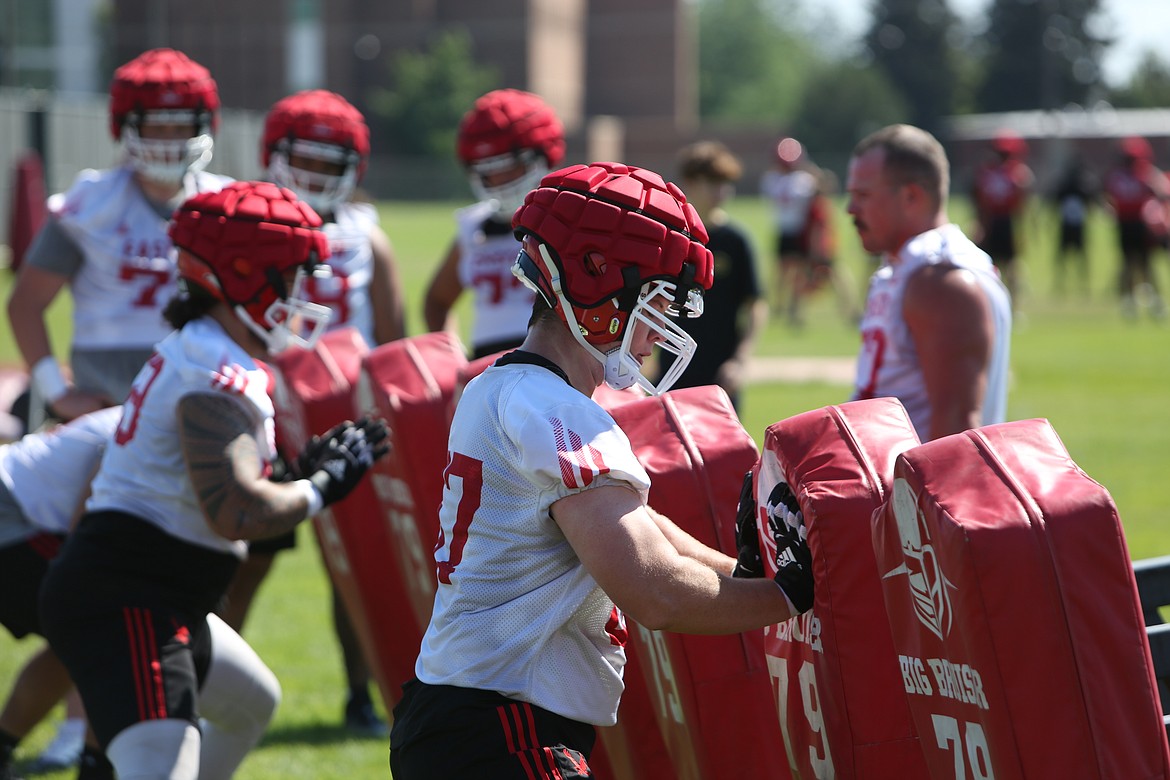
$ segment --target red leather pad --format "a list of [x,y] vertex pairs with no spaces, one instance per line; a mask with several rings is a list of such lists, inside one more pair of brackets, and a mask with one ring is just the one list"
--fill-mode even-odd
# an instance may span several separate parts
[[919,443],[902,405],[890,397],[823,407],[778,422],[767,428],[755,488],[766,575],[775,576],[775,546],[766,522],[766,504],[773,487],[783,479],[792,489],[803,509],[817,587],[812,611],[766,630],[765,647],[791,775],[796,778],[881,779],[892,777],[911,779],[928,777],[912,724],[883,603],[881,584],[871,542],[870,518],[888,495],[896,455]]
[[[326,566],[350,618],[388,710],[400,699],[400,686],[412,673],[421,635],[400,627],[408,618],[406,600],[391,600],[402,590],[383,561],[393,553],[395,542],[380,519],[381,511],[372,476],[367,476],[344,500],[318,513],[312,521]],[[312,350],[291,349],[274,358],[274,400],[279,441],[286,457],[295,458],[311,435],[320,435],[341,421],[359,417],[353,393],[369,350],[355,328],[327,331]]]
[[999,780],[1170,778],[1170,760],[1136,585],[1117,511],[1107,491],[1077,468],[1047,420],[1027,420],[984,427],[920,445],[897,458],[892,496],[874,519],[874,543],[888,611],[910,705],[933,778],[994,777]]
[[[630,657],[639,669],[626,671],[627,686],[634,686],[640,670],[675,771],[670,775],[660,764],[656,777],[725,778],[770,777],[771,767],[785,760],[768,686],[761,631],[729,636],[694,636],[651,631],[632,625]],[[755,443],[741,425],[723,389],[711,386],[676,390],[660,396],[628,401],[610,409],[611,413],[629,437],[637,455],[651,476],[650,505],[702,542],[735,556],[734,523],[742,477],[755,463],[759,454]],[[618,721],[624,719],[626,707],[638,700],[624,697]]]

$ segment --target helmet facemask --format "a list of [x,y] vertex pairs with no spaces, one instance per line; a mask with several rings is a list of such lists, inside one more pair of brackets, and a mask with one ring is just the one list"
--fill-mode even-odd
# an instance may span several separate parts
[[[331,214],[343,203],[349,200],[357,184],[360,157],[356,151],[338,145],[294,138],[284,141],[272,152],[267,174],[274,183],[290,189],[303,201],[307,203],[317,212]],[[341,166],[343,172],[339,174],[312,171],[290,164],[291,155],[307,158]]]
[[[134,169],[150,180],[165,184],[180,184],[187,173],[204,170],[213,156],[214,141],[210,131],[210,121],[206,111],[187,109],[151,110],[129,115],[121,131],[121,146]],[[161,139],[142,138],[140,130],[144,125],[184,125],[192,128],[193,135],[187,138]]]
[[[548,164],[543,155],[531,148],[480,159],[468,165],[470,188],[478,201],[495,201],[495,215],[508,220],[522,204],[527,193],[538,186],[542,178],[549,172]],[[519,166],[523,166],[523,172],[515,178],[497,185],[489,185],[484,182],[486,178]]]
[[[234,305],[234,310],[238,318],[257,336],[264,342],[270,355],[275,355],[291,347],[312,349],[328,325],[332,315],[330,307],[309,301],[304,294],[307,273],[303,265],[297,268],[291,291],[284,295],[286,288],[284,277],[271,268],[270,285],[251,303]],[[327,266],[319,265],[312,269],[313,277],[327,277],[332,274]]]
[[[548,273],[542,274],[535,261],[522,249],[512,271],[525,285],[539,295],[561,315],[577,342],[603,366],[605,382],[615,390],[624,390],[636,384],[651,395],[660,395],[671,388],[688,366],[697,348],[697,342],[676,323],[679,316],[699,317],[703,310],[702,290],[698,287],[678,279],[655,279],[642,284],[632,302],[622,301],[623,293],[591,310],[606,308],[611,311],[609,327],[618,341],[595,345],[591,343],[578,313],[586,310],[569,302],[563,287],[558,264],[554,261],[546,244],[538,243],[541,265]],[[656,384],[643,373],[643,364],[633,353],[639,324],[648,331],[647,339],[652,345],[676,356],[676,360]],[[550,291],[555,300],[549,300]]]

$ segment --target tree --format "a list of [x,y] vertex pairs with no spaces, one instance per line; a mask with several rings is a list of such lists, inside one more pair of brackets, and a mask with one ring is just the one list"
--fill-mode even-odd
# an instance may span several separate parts
[[790,121],[804,92],[807,70],[818,58],[793,21],[799,17],[793,0],[703,0],[698,4],[699,46],[699,110],[703,119],[767,120],[780,124]]
[[1147,51],[1131,77],[1129,83],[1113,93],[1111,101],[1116,108],[1164,108],[1170,105],[1170,62],[1162,59],[1152,51]]
[[461,29],[441,33],[424,52],[404,52],[393,59],[389,72],[391,88],[374,90],[370,97],[371,119],[391,140],[395,154],[422,156],[445,160],[453,159],[458,125],[463,115],[480,95],[498,86],[499,78],[497,72],[474,61],[470,54],[472,43],[468,34]]
[[1059,108],[1069,103],[1086,104],[1102,83],[1101,56],[1110,41],[1091,32],[1094,20],[1100,9],[1100,0],[992,0],[986,40],[989,47],[984,78],[976,94],[978,109],[984,112]]
[[901,96],[909,112],[908,122],[933,132],[939,131],[942,118],[953,113],[957,68],[954,51],[958,33],[957,19],[944,0],[873,0],[871,24],[864,38],[865,47],[874,64]]

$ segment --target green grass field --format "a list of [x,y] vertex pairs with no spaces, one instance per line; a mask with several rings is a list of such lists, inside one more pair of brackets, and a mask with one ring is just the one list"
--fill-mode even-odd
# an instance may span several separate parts
[[[1089,226],[1091,273],[1089,291],[1057,296],[1052,249],[1056,229],[1050,213],[1039,212],[1029,221],[1022,265],[1024,287],[1017,306],[1022,313],[1013,337],[1013,381],[1009,402],[1010,418],[1048,417],[1078,464],[1111,492],[1119,508],[1133,559],[1170,553],[1170,533],[1162,525],[1170,503],[1170,350],[1170,329],[1163,322],[1123,320],[1113,291],[1117,263],[1112,228],[1104,215],[1095,213]],[[308,528],[302,526],[298,549],[281,556],[253,611],[245,634],[282,680],[285,699],[265,740],[243,766],[241,778],[363,778],[388,776],[385,741],[348,739],[340,727],[343,691],[340,657],[329,625],[328,594],[320,557]],[[422,291],[453,233],[451,213],[459,204],[386,204],[382,204],[383,225],[394,242],[407,295],[410,333],[422,333],[420,313]],[[855,328],[838,314],[832,295],[822,291],[809,307],[806,327],[794,331],[775,317],[760,340],[757,353],[770,356],[853,356],[857,339]],[[768,424],[800,412],[845,400],[850,390],[845,384],[752,384],[745,393],[741,420],[758,442]],[[740,198],[728,210],[754,236],[765,281],[771,284],[770,233],[765,205],[757,199]],[[838,215],[842,268],[848,271],[859,298],[870,268],[843,213]],[[0,691],[5,691],[24,658],[38,647],[38,640],[14,641],[5,633],[0,636]],[[53,335],[58,355],[65,355],[69,334],[67,298],[53,307]],[[40,726],[19,750],[20,757],[32,758],[52,735],[52,722]],[[7,323],[0,327],[0,365],[19,362]],[[1170,288],[1165,252],[1156,257],[1163,289]],[[951,215],[963,226],[970,222],[965,204],[955,203]],[[11,276],[0,271],[0,294],[6,300]],[[43,776],[55,780],[73,777],[72,771]],[[468,308],[460,306],[465,324]]]

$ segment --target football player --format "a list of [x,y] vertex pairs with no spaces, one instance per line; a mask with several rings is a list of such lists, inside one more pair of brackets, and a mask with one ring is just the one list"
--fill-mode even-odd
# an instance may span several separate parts
[[[536,294],[528,335],[520,348],[503,356],[467,385],[453,414],[436,553],[438,588],[413,679],[394,713],[390,762],[395,780],[481,776],[496,778],[588,777],[596,726],[614,725],[621,693],[627,631],[624,613],[650,629],[700,633],[737,633],[784,620],[812,606],[813,583],[807,546],[797,533],[799,522],[777,534],[778,549],[804,572],[783,582],[731,577],[738,561],[702,544],[646,505],[649,478],[614,419],[590,397],[603,382],[618,390],[636,384],[652,394],[666,391],[685,368],[697,345],[674,320],[699,315],[713,276],[706,229],[681,191],[652,172],[615,163],[597,163],[550,172],[517,210],[512,223],[523,243],[514,272]],[[642,365],[658,346],[678,357],[658,383],[642,374]]]
[[362,114],[342,96],[326,90],[307,90],[285,97],[272,106],[265,119],[261,160],[270,180],[293,191],[322,217],[331,252],[327,262],[332,272],[327,278],[313,278],[305,291],[312,300],[329,306],[333,313],[329,328],[354,326],[372,347],[404,336],[403,296],[391,244],[378,223],[377,210],[370,204],[350,200],[366,169],[370,152],[369,130]]
[[971,196],[977,219],[975,238],[977,245],[988,253],[999,270],[1014,301],[1017,297],[1017,282],[1018,270],[1016,264],[1019,246],[1017,222],[1023,213],[1034,182],[1034,174],[1024,160],[1028,148],[1026,140],[1011,131],[1000,131],[992,141],[990,156],[980,164],[974,175]]
[[[116,69],[110,91],[110,130],[122,149],[122,164],[110,170],[83,170],[68,191],[49,198],[49,217],[32,244],[8,299],[8,314],[15,340],[31,372],[34,395],[30,413],[34,426],[46,405],[50,414],[65,420],[122,401],[156,343],[170,331],[161,311],[175,290],[175,258],[166,225],[176,206],[194,193],[218,190],[228,179],[204,172],[212,156],[220,102],[216,84],[207,69],[174,49],[153,49]],[[74,304],[69,381],[52,352],[45,314],[50,304],[67,284]]]
[[519,248],[509,226],[513,213],[546,173],[563,159],[565,147],[563,126],[553,110],[538,95],[514,89],[500,89],[481,96],[463,118],[458,129],[457,154],[468,173],[471,190],[480,201],[456,212],[457,234],[424,295],[424,320],[431,332],[451,327],[450,312],[463,292],[470,289],[474,296],[471,336],[473,359],[518,346],[524,339],[533,296],[510,272]]
[[94,733],[120,777],[229,778],[262,735],[280,697],[278,680],[239,635],[210,613],[221,600],[250,540],[279,534],[349,493],[385,448],[385,426],[368,420],[343,423],[306,446],[299,459],[299,478],[282,484],[267,479],[274,453],[273,411],[267,372],[257,361],[289,347],[313,345],[328,321],[329,309],[303,298],[304,279],[329,253],[320,217],[290,191],[270,183],[240,182],[187,199],[176,212],[168,233],[178,250],[179,291],[164,313],[175,330],[160,343],[135,380],[113,440],[104,455],[82,518],[42,583],[39,617],[44,633],[80,692]]
[[[39,586],[78,514],[101,457],[114,432],[120,416],[120,407],[111,407],[82,416],[64,425],[28,434],[15,442],[0,446],[0,595],[0,622],[16,638],[42,633],[37,612]],[[18,674],[0,713],[0,780],[15,778],[11,764],[15,748],[72,687],[67,671],[48,647],[34,653]],[[82,753],[79,780],[113,777],[112,770],[101,751],[91,747]],[[78,718],[77,751],[81,753],[86,723]]]
[[1154,165],[1153,149],[1145,137],[1131,136],[1119,140],[1117,159],[1105,176],[1104,193],[1117,227],[1117,237],[1121,263],[1119,286],[1123,316],[1135,319],[1143,303],[1147,305],[1152,316],[1157,319],[1166,318],[1166,307],[1157,287],[1157,276],[1151,265],[1152,251],[1165,238],[1167,205],[1170,201],[1170,181],[1165,173]]

